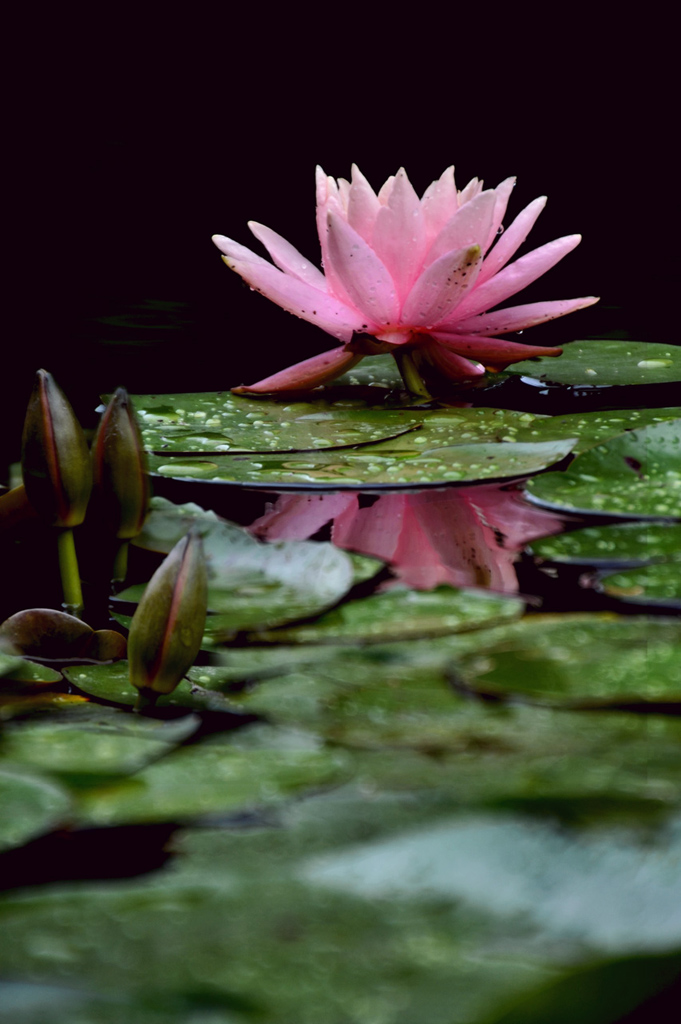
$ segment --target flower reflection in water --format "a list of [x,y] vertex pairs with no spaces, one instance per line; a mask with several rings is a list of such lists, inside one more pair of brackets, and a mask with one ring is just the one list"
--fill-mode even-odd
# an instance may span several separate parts
[[269,540],[310,538],[331,523],[331,539],[338,547],[381,559],[388,563],[398,581],[412,588],[426,590],[444,583],[455,587],[476,586],[511,593],[519,591],[514,564],[524,546],[534,539],[562,532],[565,523],[554,514],[525,504],[518,483],[454,487],[408,493],[390,493],[380,496],[349,492],[315,495],[281,494],[249,528],[258,537]]

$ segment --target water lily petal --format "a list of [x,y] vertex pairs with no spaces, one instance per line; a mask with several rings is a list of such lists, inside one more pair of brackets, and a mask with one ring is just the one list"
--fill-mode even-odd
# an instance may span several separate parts
[[320,291],[305,282],[284,273],[243,246],[223,236],[214,236],[214,241],[224,254],[223,258],[229,267],[239,273],[250,286],[290,312],[319,326],[324,330],[343,341],[350,341],[353,331],[362,329],[364,319],[358,311],[346,305],[333,296]]
[[459,209],[479,194],[483,190],[484,182],[480,179],[474,176],[458,194],[458,205]]
[[491,279],[482,284],[477,284],[476,289],[465,298],[456,312],[457,321],[465,315],[470,316],[490,309],[530,284],[545,273],[578,245],[581,240],[581,235],[571,235],[552,241],[530,252],[502,270]]
[[384,183],[378,193],[378,198],[381,205],[387,204],[395,181],[395,176],[391,175]]
[[352,181],[349,192],[347,216],[349,224],[371,245],[374,227],[381,205],[372,187],[357,166],[352,164]]
[[394,280],[383,262],[359,234],[335,213],[329,212],[328,217],[328,241],[329,260],[357,309],[361,310],[376,327],[395,322],[399,311],[399,304]]
[[446,319],[474,284],[481,265],[482,256],[479,245],[475,245],[446,253],[433,263],[419,276],[404,305],[401,317],[403,323],[416,327],[425,327],[439,323]]
[[481,285],[504,267],[523,243],[546,204],[547,198],[543,196],[537,198],[521,211],[512,223],[498,239],[495,245],[487,255],[477,284]]
[[389,271],[396,285],[401,301],[406,297],[421,267],[425,248],[425,225],[420,201],[402,167],[396,175],[387,205],[379,207],[374,227],[372,247]]
[[456,212],[458,208],[458,201],[454,173],[454,165],[450,165],[436,181],[432,182],[425,191],[421,201],[426,227],[428,242],[432,241],[447,222]]
[[248,226],[257,239],[266,247],[275,264],[284,272],[303,281],[324,292],[328,291],[328,283],[322,272],[308,260],[292,245],[280,235],[271,229],[257,222],[249,221]]
[[598,301],[597,297],[589,296],[568,300],[557,300],[533,303],[511,307],[469,318],[456,323],[456,332],[472,335],[492,335],[524,330],[543,322],[555,319],[594,304]]
[[516,178],[512,175],[503,181],[494,189],[495,197],[495,206],[489,235],[483,248],[485,254],[494,241],[501,227],[503,220],[512,191],[516,183]]
[[303,361],[251,385],[242,385],[231,389],[234,394],[265,394],[277,392],[301,390],[315,387],[333,379],[356,365],[363,357],[342,347],[338,347]]
[[486,190],[470,201],[450,219],[440,232],[428,252],[424,262],[426,268],[446,253],[476,244],[480,246],[483,252],[491,230],[496,201],[495,190]]
[[[431,336],[442,344],[448,355],[455,353],[460,356],[468,356],[481,362],[488,368],[501,369],[512,363],[538,356],[560,356],[563,350],[558,347],[540,347],[494,338],[483,338],[479,336],[450,335],[437,331]],[[432,358],[432,350],[428,353]]]
[[346,218],[347,219],[350,186],[350,182],[343,178],[339,178],[338,181],[339,198]]
[[316,194],[317,198],[316,221],[321,253],[321,260],[327,282],[328,291],[334,295],[347,305],[353,306],[352,300],[335,270],[329,255],[328,242],[328,227],[327,220],[329,212],[333,211],[342,219],[347,219],[347,212],[343,207],[338,194],[338,188],[334,179],[327,176],[321,167],[317,165],[316,172]]

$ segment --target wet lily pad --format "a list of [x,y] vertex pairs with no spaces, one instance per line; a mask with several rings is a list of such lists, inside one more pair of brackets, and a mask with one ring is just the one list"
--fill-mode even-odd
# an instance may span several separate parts
[[681,420],[676,419],[634,430],[578,457],[564,473],[545,474],[527,483],[527,491],[531,498],[550,507],[602,512],[617,514],[681,517],[681,473],[679,466],[681,455]]
[[198,745],[181,748],[139,772],[132,778],[82,795],[79,804],[79,821],[94,824],[105,824],[186,819],[279,803],[296,792],[337,783],[346,773],[342,753],[324,749],[310,736],[259,726],[248,729],[248,735],[214,736]]
[[564,562],[597,569],[601,590],[619,599],[643,603],[660,602],[670,603],[681,602],[681,525],[646,523],[628,523],[599,527],[592,527],[533,543],[532,548],[535,556],[554,562]]
[[365,401],[330,403],[320,399],[309,402],[258,401],[233,395],[229,391],[188,394],[143,395],[133,398],[145,446],[149,451],[220,452],[250,452],[295,451],[363,444],[391,438],[419,424],[419,413],[401,409],[367,411]]
[[[340,600],[354,583],[356,575],[351,559],[347,554],[328,542],[298,541],[261,542],[242,528],[226,521],[188,512],[165,503],[153,509],[139,543],[162,551],[185,533],[192,523],[203,537],[209,575],[208,605],[211,613],[206,626],[206,635],[227,638],[243,630],[267,628],[317,614]],[[119,593],[114,602],[138,602],[144,591],[144,585],[134,585]],[[381,564],[370,565],[360,562],[360,576],[375,574]]]
[[9,719],[28,716],[43,712],[59,712],[74,707],[82,706],[88,701],[85,697],[75,694],[68,694],[53,690],[43,689],[35,692],[31,686],[26,693],[23,687],[9,692],[0,692],[0,719],[4,721]]
[[255,460],[249,456],[235,455],[216,462],[190,463],[158,456],[150,456],[150,472],[163,476],[201,479],[267,490],[309,490],[320,486],[326,489],[377,487],[425,486],[450,481],[456,482],[522,476],[537,472],[559,461],[572,451],[577,439],[569,438],[564,440],[537,442],[462,444],[446,447],[403,451],[397,448],[374,450],[377,445],[355,451],[306,453],[298,455],[259,455]]
[[15,655],[11,654],[6,651],[0,650],[0,679],[17,668],[21,665],[21,659]]
[[499,595],[479,590],[458,590],[445,585],[428,592],[397,589],[346,603],[319,618],[316,622],[292,628],[275,630],[258,634],[258,640],[269,643],[378,643],[411,638],[434,637],[477,629],[513,619],[522,614],[524,602],[517,598]]
[[[162,409],[176,409],[163,415],[174,423],[159,435],[150,427],[145,436],[152,473],[171,477],[239,483],[255,486],[318,485],[334,479],[341,485],[390,485],[485,479],[533,473],[560,459],[572,449],[585,450],[633,426],[681,414],[680,410],[591,413],[552,417],[501,409],[473,408],[404,409],[357,400],[326,401],[324,390],[311,402],[285,405],[277,401],[230,398],[225,406],[225,393],[138,397],[142,408],[163,402]],[[190,415],[210,423],[232,418],[231,401],[240,409],[227,444],[221,434],[205,430],[199,435],[185,422]],[[366,432],[354,445],[348,432],[348,417]],[[547,445],[551,442],[567,446],[558,450],[523,446]],[[504,447],[514,443],[515,452]]]
[[681,607],[681,569],[679,565],[680,558],[673,562],[660,563],[636,569],[631,569],[611,574],[603,574],[600,589],[610,595],[624,600],[647,604],[659,602],[675,607]]
[[570,616],[532,616],[496,632],[495,641],[479,653],[464,655],[459,662],[459,670],[470,687],[481,694],[522,695],[539,701],[586,705],[653,701],[681,702],[681,623],[675,620],[623,617],[608,615],[574,615]]
[[193,733],[199,725],[199,719],[190,715],[176,721],[166,722],[135,716],[109,708],[89,706],[72,710],[64,718],[13,723],[7,728],[3,744],[3,755],[11,761],[62,777],[74,783],[82,784],[131,773],[162,756]]
[[[427,1020],[429,1024],[489,1024],[496,1009],[551,981],[566,963],[573,969],[598,959],[678,948],[678,820],[652,831],[612,822],[584,829],[518,809],[463,808],[446,788],[460,768],[466,783],[479,771],[489,779],[493,763],[499,787],[505,787],[507,751],[463,752],[451,760],[419,757],[445,783],[424,800],[364,784],[283,802],[245,828],[232,816],[222,829],[188,830],[176,840],[182,855],[171,872],[110,886],[88,885],[25,893],[5,904],[6,971],[10,976],[72,979],[95,990],[156,993],[171,978],[170,992],[178,994],[198,982],[251,999],[265,1020],[294,1020],[303,1024],[342,1019],[352,1004],[358,1024],[372,1024],[380,1008],[384,1024]],[[508,744],[542,734],[544,758],[531,755],[525,770],[526,787],[561,769],[562,756],[596,749],[593,727],[599,732],[601,747],[624,748],[622,759],[592,772],[593,793],[632,783],[632,771],[618,772],[645,732],[668,754],[680,731],[658,729],[614,715],[591,716],[581,740],[574,715],[527,708],[508,714]],[[658,783],[656,757],[648,781],[650,793]]]
[[668,560],[681,562],[681,525],[633,522],[586,528],[532,542],[532,551],[536,556],[550,561],[579,563],[596,566],[627,562]]
[[[69,681],[81,691],[99,700],[130,706],[135,706],[138,698],[138,691],[129,681],[128,661],[121,661],[110,665],[81,665],[65,669],[64,674]],[[199,712],[218,712],[238,714],[241,709],[231,703],[217,691],[217,688],[207,690],[201,683],[201,674],[205,675],[208,669],[200,670],[191,670],[192,680],[183,679],[172,693],[160,695],[157,704],[158,708],[171,707],[180,707]]]
[[69,822],[72,815],[71,799],[68,793],[55,782],[30,771],[26,772],[23,765],[6,762],[0,765],[0,801],[3,811],[0,821],[0,850],[22,845],[37,836]]
[[563,355],[559,358],[540,357],[527,362],[515,363],[508,371],[544,381],[564,384],[593,386],[647,384],[681,381],[681,348],[677,346],[654,343],[619,340],[595,340],[591,341],[577,341],[563,345]]
[[15,692],[28,691],[53,686],[62,679],[62,673],[48,666],[39,664],[23,658],[18,658],[12,668],[8,666],[7,670],[0,679],[0,690]]

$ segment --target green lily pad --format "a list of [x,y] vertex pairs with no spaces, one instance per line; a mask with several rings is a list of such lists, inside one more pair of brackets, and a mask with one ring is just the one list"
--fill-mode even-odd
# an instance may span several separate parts
[[217,991],[213,986],[189,985],[179,990],[169,990],[167,986],[157,990],[145,986],[127,991],[120,987],[115,993],[103,987],[98,991],[76,984],[42,984],[27,980],[0,980],[0,1003],[7,1020],[17,1024],[62,1024],[67,1020],[80,1024],[120,1024],[124,1020],[142,1024],[184,1024],[192,1018],[218,1014],[219,1024],[241,1024],[244,1019],[241,1013],[252,1014],[255,1004],[224,991]]
[[675,606],[681,606],[681,572],[678,560],[674,562],[661,563],[611,574],[603,575],[600,589],[612,596],[629,601],[643,603],[663,602]]
[[245,455],[230,456],[218,462],[189,463],[151,455],[149,465],[151,473],[180,479],[187,477],[234,484],[263,490],[312,489],[317,486],[334,489],[382,486],[413,486],[522,476],[537,472],[561,460],[574,448],[576,438],[563,440],[532,443],[520,442],[512,444],[459,444],[449,447],[435,447],[430,450],[404,451],[395,448],[374,450],[377,446],[331,453],[314,452],[297,455],[258,455],[257,460]]
[[[4,903],[5,972],[12,977],[68,980],[96,991],[157,993],[165,986],[169,998],[199,984],[251,998],[265,1020],[310,1024],[347,1018],[351,1006],[358,1024],[391,1024],[489,1024],[493,1013],[571,970],[602,958],[678,948],[678,821],[653,830],[610,822],[586,829],[506,807],[502,813],[461,807],[436,784],[431,796],[389,793],[365,784],[280,803],[275,818],[256,819],[255,826],[187,830],[174,841],[181,854],[171,871],[109,885],[86,885],[24,893]],[[583,716],[526,708],[510,713],[506,735],[516,749],[537,730],[543,734],[545,771],[556,770],[571,745],[583,753],[590,748],[572,720]],[[625,762],[643,728],[667,753],[680,736],[621,715],[587,716],[586,734],[595,727]],[[422,757],[434,780],[441,774],[450,782],[460,767],[467,783],[479,767],[488,778],[494,760],[499,784],[505,786],[505,751],[477,749],[448,760]],[[611,773],[592,765],[594,792],[607,790]],[[531,757],[525,773],[528,787],[542,759]],[[617,786],[619,759],[611,772]]]
[[[129,706],[135,706],[140,692],[130,683],[127,660],[108,665],[80,665],[65,669],[64,674],[69,681],[81,691],[98,699]],[[206,670],[189,670],[193,680],[183,679],[172,693],[161,695],[156,703],[158,707],[180,707],[199,712],[215,712],[240,713],[240,708],[232,704],[215,689],[208,690],[200,684],[201,673],[205,674]]]
[[[349,555],[330,543],[298,540],[263,543],[252,536],[247,530],[208,514],[196,506],[174,506],[162,499],[154,499],[154,505],[137,544],[159,551],[167,551],[193,526],[203,538],[209,574],[208,610],[216,614],[209,616],[206,627],[207,636],[229,638],[241,630],[267,628],[315,615],[333,605],[345,595],[357,578],[368,578],[379,570],[380,563],[357,556],[357,571]],[[135,585],[119,593],[114,601],[139,602],[145,586]]]
[[590,341],[577,341],[564,345],[562,357],[558,358],[539,357],[530,361],[513,364],[509,372],[529,376],[543,381],[573,385],[588,385],[595,386],[648,384],[681,381],[681,347],[654,343],[619,340],[594,340]]
[[[667,954],[611,959],[570,969],[558,979],[512,1000],[510,1004],[498,1008],[483,1024],[558,1024],[602,1024],[609,1021],[624,1020],[646,1000],[652,998],[673,985],[681,972],[681,952],[675,951]],[[651,1017],[655,1012],[651,1006],[649,1013]]]
[[291,628],[259,633],[257,639],[269,643],[380,643],[411,638],[434,637],[477,629],[518,617],[524,609],[524,602],[517,598],[499,595],[479,590],[459,590],[445,585],[428,592],[396,589],[346,603],[319,618],[316,622]]
[[0,801],[3,811],[0,821],[0,850],[21,846],[32,839],[68,822],[72,816],[71,799],[68,793],[56,783],[31,772],[26,772],[23,765],[5,762],[0,767]]
[[533,543],[532,548],[535,555],[550,561],[580,564],[599,569],[600,589],[614,597],[628,601],[647,603],[661,601],[669,603],[681,601],[681,574],[678,567],[681,562],[681,525],[646,523],[628,523],[599,527],[592,527]]
[[134,401],[145,447],[150,451],[211,452],[243,452],[304,451],[369,443],[394,437],[420,423],[420,413],[402,409],[378,410],[368,414],[365,401],[327,402],[322,398],[311,402],[284,402],[240,397],[227,392],[134,396]]
[[118,823],[187,819],[279,803],[297,792],[335,784],[346,775],[345,762],[341,753],[321,748],[313,737],[260,726],[250,728],[243,739],[239,734],[214,736],[199,744],[182,748],[138,772],[134,777],[100,789],[83,793],[79,801],[79,820],[90,824],[107,825]]
[[[317,485],[334,480],[341,486],[412,484],[510,477],[538,471],[563,457],[576,446],[579,451],[609,439],[633,425],[681,415],[681,410],[591,413],[552,417],[499,409],[471,408],[407,409],[342,399],[329,403],[323,390],[315,401],[287,405],[268,399],[242,399],[215,393],[140,397],[136,400],[142,409],[155,406],[165,424],[147,429],[144,442],[150,453],[150,471],[162,476],[239,483],[255,486]],[[187,420],[198,417],[209,424],[229,419],[229,444],[220,432],[205,430],[199,435]],[[364,434],[353,442],[347,423],[360,423]],[[565,444],[556,451],[550,444]],[[514,452],[504,446],[513,443]]]
[[14,718],[24,717],[43,712],[59,712],[71,708],[83,706],[87,701],[86,697],[71,693],[69,694],[43,688],[36,691],[31,687],[27,691],[22,687],[13,691],[7,692],[0,692],[0,720],[5,721]]
[[22,658],[10,658],[0,653],[0,658],[3,659],[5,670],[0,677],[0,690],[7,691],[18,691],[53,686],[62,679],[62,674],[54,669]]
[[200,723],[198,717],[189,716],[169,722],[140,717],[109,708],[89,706],[72,710],[62,718],[11,724],[6,730],[3,745],[3,755],[12,761],[62,777],[76,784],[86,784],[138,771],[141,767],[159,758],[194,732]]
[[[395,360],[391,355],[368,356],[346,373],[338,377],[330,384],[324,387],[323,394],[333,394],[338,387],[359,386],[376,388],[379,395],[381,391],[389,391],[402,392],[393,399],[402,403],[409,401],[409,397],[404,390],[404,385]],[[421,404],[423,399],[418,399]]]
[[596,565],[634,561],[681,561],[681,525],[633,522],[586,528],[532,542],[532,551],[536,556],[549,561]]
[[459,670],[470,687],[480,694],[521,695],[543,702],[593,705],[644,701],[681,702],[681,623],[675,620],[622,617],[607,615],[571,615],[562,617],[532,616],[496,632],[495,641],[479,653],[464,655],[459,663]]
[[578,457],[564,473],[549,473],[528,482],[527,489],[530,496],[542,504],[551,507],[618,514],[681,517],[681,473],[679,466],[681,455],[681,420],[676,419],[635,430],[621,436]]
[[21,659],[15,655],[9,653],[0,649],[0,679],[21,666]]

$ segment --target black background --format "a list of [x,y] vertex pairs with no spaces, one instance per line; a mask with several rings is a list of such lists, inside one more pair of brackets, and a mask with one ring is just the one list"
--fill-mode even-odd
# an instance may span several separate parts
[[539,194],[550,199],[524,250],[575,231],[584,233],[583,244],[522,296],[524,301],[600,294],[600,305],[533,330],[526,341],[553,345],[575,338],[613,336],[677,343],[678,329],[671,309],[677,280],[672,83],[674,70],[665,57],[664,27],[593,20],[589,10],[574,7],[539,24],[516,7],[500,24],[489,11],[448,11],[447,20],[413,10],[406,22],[387,11],[375,22],[363,10],[288,11],[274,18],[264,10],[232,10],[188,24],[185,14],[152,26],[127,21],[40,25],[38,50],[23,62],[15,86],[8,197],[11,216],[2,440],[10,457],[19,449],[22,415],[36,369],[42,365],[56,376],[85,422],[92,424],[99,395],[121,384],[133,392],[218,389],[259,378],[333,345],[333,339],[254,294],[224,266],[209,237],[217,231],[262,251],[245,224],[255,218],[280,232],[310,258],[318,259],[314,212],[314,166],[319,162],[333,176],[348,176],[354,160],[376,188],[403,164],[419,193],[452,162],[461,188],[475,174],[492,187],[509,174],[519,176],[506,221]]

